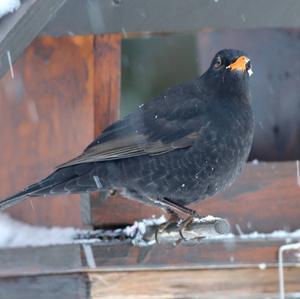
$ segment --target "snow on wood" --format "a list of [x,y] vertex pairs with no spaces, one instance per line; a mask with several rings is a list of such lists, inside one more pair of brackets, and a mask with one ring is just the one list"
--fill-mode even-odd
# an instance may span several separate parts
[[38,246],[43,246],[61,244],[72,243],[74,238],[79,230],[72,228],[59,228],[55,227],[51,228],[41,227],[34,226],[17,221],[13,219],[9,216],[5,214],[1,213],[0,216],[0,248],[15,247]]
[[[6,214],[0,213],[0,248],[22,247],[33,246],[44,246],[61,244],[80,243],[84,244],[104,242],[130,242],[134,245],[139,246],[149,246],[155,244],[158,238],[162,242],[174,239],[180,224],[177,224],[175,229],[172,225],[165,231],[155,233],[160,225],[166,223],[165,217],[145,219],[136,222],[132,225],[126,227],[113,230],[106,229],[89,231],[72,228],[65,228],[53,227],[51,228],[34,226],[14,220]],[[295,240],[300,240],[300,229],[293,232],[281,231],[275,231],[271,233],[263,233],[255,232],[238,236],[224,232],[215,233],[207,226],[226,220],[210,216],[195,221],[184,232],[184,241],[191,240],[199,234],[209,240],[221,241],[242,240],[248,241],[265,240],[272,240],[283,239],[288,243]]]
[[0,18],[5,15],[13,12],[19,8],[21,3],[20,4],[20,0],[1,0],[0,3]]

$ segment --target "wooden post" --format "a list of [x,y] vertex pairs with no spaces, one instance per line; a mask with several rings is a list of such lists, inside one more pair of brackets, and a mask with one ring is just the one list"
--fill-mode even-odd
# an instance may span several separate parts
[[[119,118],[120,94],[121,64],[121,34],[117,33],[100,36],[94,36],[94,47],[94,103],[93,107],[94,111],[94,137],[96,137],[110,124]],[[96,192],[89,195],[83,195],[81,202],[81,217],[86,225],[93,225],[93,221],[91,217],[93,207],[96,202],[101,206],[106,198],[106,194],[100,192]],[[104,206],[100,214],[101,215],[107,213]],[[114,215],[110,215],[112,220]],[[106,203],[110,204],[110,200]]]
[[[94,114],[93,87],[94,81],[93,36],[56,38],[50,37],[41,37],[35,40],[18,61],[13,65],[14,71],[14,79],[9,72],[0,80],[0,121],[1,133],[0,144],[1,148],[0,161],[0,180],[1,184],[0,197],[5,197],[46,176],[59,164],[80,153],[83,149],[94,137]],[[66,225],[81,226],[80,211],[80,199],[77,195],[65,197],[33,198],[7,210],[10,214],[19,219],[33,224],[44,225]]]

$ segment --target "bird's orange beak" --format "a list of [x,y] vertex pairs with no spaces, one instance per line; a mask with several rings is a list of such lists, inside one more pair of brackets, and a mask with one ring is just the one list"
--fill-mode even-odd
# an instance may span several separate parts
[[226,67],[233,71],[240,70],[240,71],[244,71],[246,70],[246,66],[249,61],[249,57],[248,59],[246,56],[240,56],[237,60],[228,66]]

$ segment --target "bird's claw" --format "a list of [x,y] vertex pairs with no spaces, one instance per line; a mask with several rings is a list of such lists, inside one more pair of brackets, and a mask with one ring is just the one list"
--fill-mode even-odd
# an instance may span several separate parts
[[202,218],[195,210],[192,214],[180,223],[180,227],[179,232],[182,239],[183,240],[187,240],[185,236],[184,235],[185,230],[193,223],[195,219],[200,219]]
[[[171,217],[169,221],[166,222],[161,224],[155,232],[155,237],[156,243],[161,243],[161,239],[164,234],[163,238],[167,238],[166,237],[170,240],[174,238],[175,238],[177,244],[183,241],[188,241],[188,239],[186,236],[185,232],[196,219],[201,219],[201,217],[198,213],[194,212],[188,217],[184,220],[183,221],[178,217]],[[174,234],[172,238],[172,232],[176,234],[176,230],[177,231],[177,238]]]
[[169,221],[168,221],[159,225],[159,226],[155,232],[155,239],[157,244],[159,244],[160,243],[159,236],[160,235],[167,231],[168,228],[172,226],[176,225],[179,223],[176,221],[171,221],[173,220]]

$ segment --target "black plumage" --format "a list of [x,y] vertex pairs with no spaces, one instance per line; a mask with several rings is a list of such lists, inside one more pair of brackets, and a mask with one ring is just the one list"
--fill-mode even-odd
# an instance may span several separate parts
[[82,155],[58,167],[56,171],[43,180],[28,187],[23,191],[1,202],[0,208],[5,208],[31,196],[37,196],[88,192],[101,190],[119,189],[128,197],[165,207],[170,210],[177,209],[188,212],[185,206],[195,201],[204,199],[222,190],[233,182],[244,165],[249,153],[253,137],[253,114],[251,109],[248,83],[251,70],[250,61],[244,53],[238,50],[226,49],[216,54],[208,70],[201,77],[170,88],[123,119],[112,124],[94,141],[86,148]]

